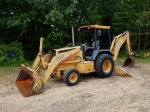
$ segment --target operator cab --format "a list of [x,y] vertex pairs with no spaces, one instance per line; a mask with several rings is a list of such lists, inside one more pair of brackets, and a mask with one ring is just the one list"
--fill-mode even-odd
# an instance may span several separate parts
[[79,43],[81,44],[81,48],[83,51],[83,58],[86,60],[93,60],[96,58],[94,58],[96,54],[94,53],[97,53],[102,52],[106,50],[108,53],[109,48],[111,44],[110,35],[109,31],[110,27],[108,26],[92,25],[87,26],[79,27],[78,30],[80,32],[79,39]]

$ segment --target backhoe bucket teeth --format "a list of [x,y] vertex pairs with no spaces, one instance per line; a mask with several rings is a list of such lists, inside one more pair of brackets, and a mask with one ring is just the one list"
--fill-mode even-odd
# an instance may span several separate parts
[[15,82],[15,84],[19,90],[21,94],[25,97],[26,97],[37,94],[42,93],[44,90],[44,85],[40,78],[40,77],[37,73],[37,72],[33,70],[28,67],[24,66],[26,65],[21,64],[21,69],[17,79]]
[[125,61],[123,65],[125,67],[130,67],[130,68],[134,67],[135,63],[135,60],[132,58],[128,57]]

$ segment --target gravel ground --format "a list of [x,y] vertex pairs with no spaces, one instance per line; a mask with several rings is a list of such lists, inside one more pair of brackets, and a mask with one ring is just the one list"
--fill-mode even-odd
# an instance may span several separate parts
[[25,98],[21,95],[14,83],[19,73],[8,74],[4,76],[0,76],[0,83],[1,81],[0,90],[0,112],[42,112],[98,112],[150,112],[150,63],[144,63],[146,64],[137,63],[134,68],[122,68],[127,71],[131,74],[132,78],[126,78],[113,73],[111,77],[104,79],[98,78],[91,74],[81,76],[81,79],[78,85],[72,87],[68,86],[61,80],[49,78],[45,85],[45,89],[43,93],[29,97]]

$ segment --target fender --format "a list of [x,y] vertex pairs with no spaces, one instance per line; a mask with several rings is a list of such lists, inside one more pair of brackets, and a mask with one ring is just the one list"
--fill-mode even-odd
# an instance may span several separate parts
[[94,50],[92,56],[92,60],[95,60],[98,55],[101,54],[105,54],[103,53],[111,55],[112,57],[112,55],[109,49],[104,49],[102,50]]

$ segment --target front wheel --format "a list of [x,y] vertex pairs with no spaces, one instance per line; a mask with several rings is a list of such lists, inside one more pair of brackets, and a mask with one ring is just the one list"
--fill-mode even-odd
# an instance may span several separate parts
[[63,79],[65,83],[69,86],[73,86],[77,84],[78,83],[80,78],[80,74],[79,71],[73,68],[69,68],[71,69],[66,70],[63,76]]
[[102,54],[98,56],[95,61],[95,65],[96,75],[101,78],[105,78],[109,77],[112,73],[114,69],[114,62],[112,58],[113,57],[108,54]]

